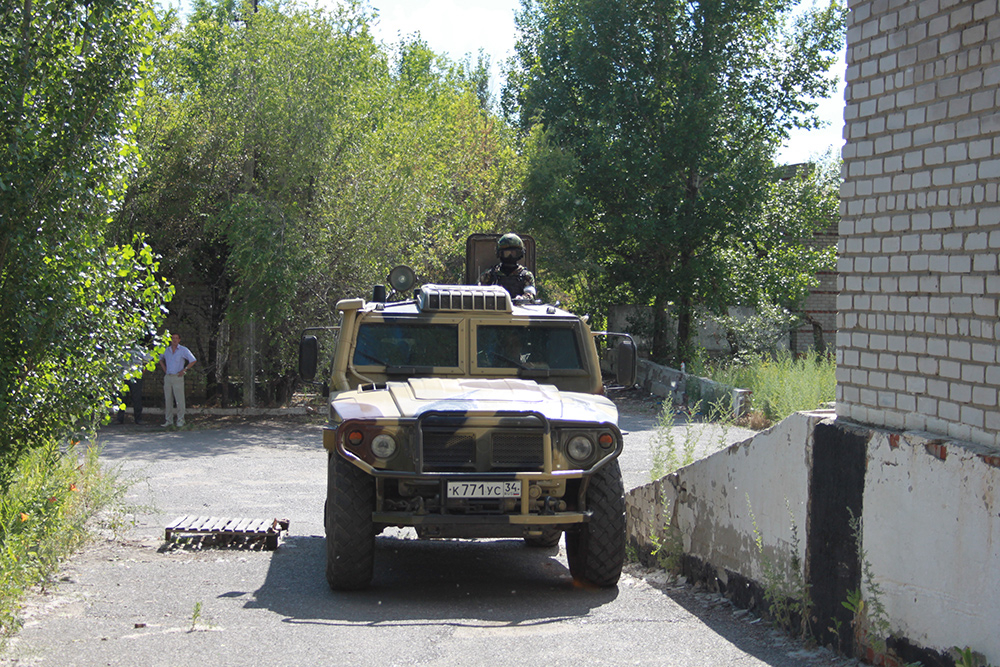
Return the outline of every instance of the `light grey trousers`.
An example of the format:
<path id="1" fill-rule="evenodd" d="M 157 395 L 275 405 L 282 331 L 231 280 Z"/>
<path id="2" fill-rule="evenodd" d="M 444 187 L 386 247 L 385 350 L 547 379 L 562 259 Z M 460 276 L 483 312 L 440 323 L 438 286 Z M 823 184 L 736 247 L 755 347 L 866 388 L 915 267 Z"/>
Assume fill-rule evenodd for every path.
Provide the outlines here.
<path id="1" fill-rule="evenodd" d="M 182 426 L 184 422 L 186 408 L 185 399 L 184 377 L 179 375 L 164 375 L 164 382 L 165 410 L 165 423 L 169 424 L 173 422 L 176 415 L 176 422 L 178 426 Z"/>

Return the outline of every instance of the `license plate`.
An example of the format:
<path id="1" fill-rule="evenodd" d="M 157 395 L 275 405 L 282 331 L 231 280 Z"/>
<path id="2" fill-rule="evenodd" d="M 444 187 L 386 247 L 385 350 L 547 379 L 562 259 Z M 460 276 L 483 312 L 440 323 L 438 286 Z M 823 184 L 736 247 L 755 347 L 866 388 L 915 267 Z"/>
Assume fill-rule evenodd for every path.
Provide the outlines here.
<path id="1" fill-rule="evenodd" d="M 521 494 L 521 480 L 512 481 L 447 482 L 447 494 L 449 498 L 471 498 L 475 499 L 504 498 L 519 498 Z"/>

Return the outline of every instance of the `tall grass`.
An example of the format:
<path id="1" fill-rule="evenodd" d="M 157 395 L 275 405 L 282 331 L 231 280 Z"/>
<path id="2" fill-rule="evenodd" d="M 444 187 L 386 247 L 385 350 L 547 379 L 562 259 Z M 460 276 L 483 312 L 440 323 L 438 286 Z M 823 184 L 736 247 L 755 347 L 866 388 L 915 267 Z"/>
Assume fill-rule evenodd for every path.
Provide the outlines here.
<path id="1" fill-rule="evenodd" d="M 751 400 L 752 410 L 761 412 L 769 422 L 776 422 L 798 411 L 818 409 L 821 405 L 835 400 L 836 384 L 836 363 L 830 355 L 814 355 L 795 357 L 790 353 L 783 352 L 773 357 L 763 355 L 754 357 L 744 362 L 711 367 L 709 377 L 717 382 L 752 390 Z"/>
<path id="2" fill-rule="evenodd" d="M 689 464 L 694 461 L 694 452 L 697 441 L 697 434 L 689 423 L 683 431 L 683 442 L 679 443 L 675 430 L 677 419 L 681 412 L 674 404 L 672 396 L 668 395 L 657 418 L 657 429 L 649 441 L 652 453 L 651 481 L 654 481 Z"/>
<path id="3" fill-rule="evenodd" d="M 656 430 L 649 440 L 652 455 L 651 480 L 656 480 L 692 463 L 698 458 L 727 447 L 731 442 L 732 429 L 739 426 L 728 403 L 721 401 L 703 407 L 700 401 L 683 408 L 676 405 L 670 395 L 664 401 L 658 417 Z M 706 429 L 705 422 L 712 424 L 712 428 Z M 702 415 L 703 420 L 692 415 Z"/>
<path id="4" fill-rule="evenodd" d="M 82 452 L 77 444 L 62 452 L 56 447 L 40 448 L 27 453 L 19 460 L 7 486 L 0 490 L 0 646 L 19 628 L 20 599 L 31 586 L 49 584 L 61 561 L 84 543 L 88 535 L 87 523 L 103 509 L 120 502 L 127 488 L 120 482 L 116 473 L 105 470 L 99 465 L 97 450 L 91 447 Z"/>

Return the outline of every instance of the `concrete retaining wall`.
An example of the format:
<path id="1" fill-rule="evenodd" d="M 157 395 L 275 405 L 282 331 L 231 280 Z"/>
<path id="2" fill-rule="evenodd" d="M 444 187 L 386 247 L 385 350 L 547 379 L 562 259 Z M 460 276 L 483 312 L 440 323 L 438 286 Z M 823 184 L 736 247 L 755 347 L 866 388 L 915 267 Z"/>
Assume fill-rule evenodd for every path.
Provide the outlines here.
<path id="1" fill-rule="evenodd" d="M 196 407 L 187 406 L 185 410 L 186 415 L 235 416 L 241 417 L 284 416 L 301 416 L 318 413 L 326 415 L 327 411 L 327 406 L 312 407 L 300 406 L 276 408 L 218 408 Z M 163 405 L 153 407 L 143 406 L 143 415 L 163 415 L 165 411 Z M 124 411 L 131 417 L 133 409 L 129 407 Z"/>
<path id="2" fill-rule="evenodd" d="M 710 379 L 691 375 L 679 370 L 657 364 L 647 360 L 638 359 L 636 383 L 643 388 L 653 394 L 665 398 L 671 398 L 675 404 L 691 407 L 699 403 L 703 410 L 720 402 L 727 407 L 732 407 L 734 387 L 716 382 Z"/>
<path id="3" fill-rule="evenodd" d="M 996 492 L 1000 487 L 1000 452 L 993 448 L 953 442 L 923 434 L 898 434 L 872 430 L 867 449 L 869 463 L 864 486 L 864 549 L 884 593 L 884 601 L 894 631 L 920 645 L 940 649 L 968 646 L 984 654 L 991 664 L 1000 664 L 1000 502 Z"/>
<path id="4" fill-rule="evenodd" d="M 831 412 L 797 414 L 751 439 L 733 445 L 650 484 L 633 490 L 627 496 L 627 523 L 630 542 L 640 555 L 655 550 L 653 534 L 659 542 L 669 538 L 665 529 L 668 524 L 677 531 L 684 554 L 712 565 L 718 578 L 723 584 L 734 573 L 751 580 L 763 581 L 764 559 L 770 562 L 798 560 L 802 564 L 805 556 L 803 534 L 807 522 L 808 478 L 813 426 Z M 755 530 L 763 537 L 762 549 L 757 548 Z M 799 531 L 799 544 L 795 545 L 793 530 Z"/>
<path id="5" fill-rule="evenodd" d="M 659 365 L 644 359 L 639 359 L 637 363 L 637 384 L 653 394 L 664 398 L 673 396 L 676 402 L 681 402 L 686 386 L 686 374 L 678 370 L 664 366 Z"/>
<path id="6" fill-rule="evenodd" d="M 1000 635 L 996 631 L 1000 608 L 1000 505 L 995 496 L 1000 484 L 1000 449 L 940 439 L 925 434 L 882 431 L 835 419 L 831 412 L 798 413 L 774 427 L 627 494 L 627 521 L 630 545 L 646 560 L 660 543 L 675 549 L 684 574 L 750 608 L 766 611 L 765 593 L 776 589 L 773 573 L 808 584 L 812 600 L 812 633 L 820 642 L 873 659 L 881 648 L 883 663 L 920 660 L 926 667 L 955 664 L 947 653 L 954 647 L 971 647 L 991 663 L 1000 665 Z M 849 591 L 861 588 L 870 602 L 875 594 L 885 607 L 891 633 L 884 648 L 860 632 L 851 632 L 853 616 L 843 605 Z M 881 592 L 876 594 L 865 582 L 866 567 Z M 854 535 L 860 534 L 864 558 L 860 556 Z M 789 585 L 783 592 L 796 596 L 796 585 Z M 839 621 L 840 638 L 829 630 Z M 858 534 L 852 516 L 862 520 Z"/>

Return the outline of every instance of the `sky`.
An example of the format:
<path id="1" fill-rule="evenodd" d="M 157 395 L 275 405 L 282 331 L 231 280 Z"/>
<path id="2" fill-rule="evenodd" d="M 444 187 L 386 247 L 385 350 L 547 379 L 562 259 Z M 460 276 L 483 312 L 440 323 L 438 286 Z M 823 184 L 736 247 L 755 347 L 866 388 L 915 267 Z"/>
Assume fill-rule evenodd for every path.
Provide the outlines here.
<path id="1" fill-rule="evenodd" d="M 387 44 L 395 43 L 401 38 L 418 33 L 433 51 L 447 55 L 454 60 L 460 60 L 471 53 L 473 61 L 481 48 L 490 58 L 492 63 L 492 93 L 498 98 L 500 84 L 498 80 L 501 65 L 512 55 L 516 38 L 514 14 L 520 7 L 520 0 L 368 0 L 369 4 L 378 11 L 379 17 L 374 29 L 375 37 Z M 824 154 L 833 146 L 838 153 L 842 145 L 844 87 L 842 82 L 834 97 L 821 102 L 817 113 L 826 126 L 817 130 L 795 132 L 779 153 L 778 160 L 787 163 L 800 163 Z M 842 56 L 837 66 L 842 80 L 846 67 Z M 171 4 L 189 5 L 189 0 L 165 0 Z M 332 4 L 338 0 L 319 0 L 320 4 Z"/>

